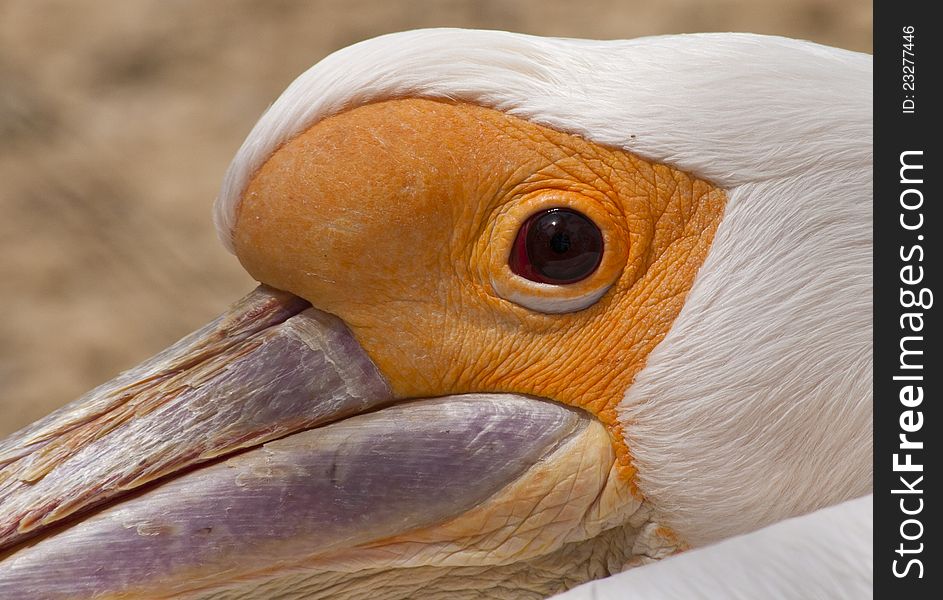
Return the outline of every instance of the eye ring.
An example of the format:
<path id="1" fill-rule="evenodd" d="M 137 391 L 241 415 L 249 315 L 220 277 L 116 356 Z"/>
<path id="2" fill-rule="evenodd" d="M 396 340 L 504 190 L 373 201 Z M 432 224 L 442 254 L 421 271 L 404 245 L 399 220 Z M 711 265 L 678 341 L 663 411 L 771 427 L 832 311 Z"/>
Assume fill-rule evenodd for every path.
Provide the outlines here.
<path id="1" fill-rule="evenodd" d="M 492 225 L 479 240 L 481 256 L 486 258 L 484 276 L 497 296 L 536 312 L 550 314 L 568 313 L 583 310 L 596 303 L 620 277 L 628 261 L 629 233 L 619 213 L 603 199 L 597 199 L 575 192 L 560 190 L 537 190 L 503 206 L 492 219 Z M 582 278 L 568 283 L 552 283 L 534 280 L 515 272 L 511 266 L 511 257 L 520 229 L 529 219 L 554 209 L 566 209 L 580 215 L 592 223 L 601 235 L 602 250 L 598 265 Z"/>

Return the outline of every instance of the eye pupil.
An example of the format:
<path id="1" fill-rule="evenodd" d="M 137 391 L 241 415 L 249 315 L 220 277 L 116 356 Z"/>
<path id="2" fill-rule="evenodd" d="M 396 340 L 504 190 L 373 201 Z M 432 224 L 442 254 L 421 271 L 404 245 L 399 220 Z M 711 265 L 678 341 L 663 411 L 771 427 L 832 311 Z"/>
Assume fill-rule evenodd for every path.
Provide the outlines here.
<path id="1" fill-rule="evenodd" d="M 527 219 L 518 232 L 509 260 L 509 265 L 514 273 L 536 282 L 555 284 L 575 283 L 591 275 L 600 264 L 603 251 L 603 241 L 601 231 L 588 217 L 571 209 L 555 208 L 538 213 Z"/>
<path id="2" fill-rule="evenodd" d="M 558 254 L 563 254 L 570 248 L 570 240 L 568 235 L 564 233 L 557 233 L 551 238 L 550 243 L 551 249 Z"/>

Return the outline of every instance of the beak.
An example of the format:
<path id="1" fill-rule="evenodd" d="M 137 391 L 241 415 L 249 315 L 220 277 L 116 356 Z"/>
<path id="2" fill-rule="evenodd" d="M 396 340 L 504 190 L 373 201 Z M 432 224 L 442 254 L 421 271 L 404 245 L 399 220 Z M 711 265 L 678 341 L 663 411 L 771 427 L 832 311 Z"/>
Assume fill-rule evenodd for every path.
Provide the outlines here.
<path id="1" fill-rule="evenodd" d="M 261 286 L 213 322 L 128 372 L 0 443 L 0 583 L 0 597 L 54 599 L 129 594 L 135 597 L 171 596 L 282 569 L 318 557 L 447 521 L 486 500 L 567 442 L 585 433 L 594 421 L 580 412 L 551 402 L 511 395 L 478 395 L 396 402 L 386 381 L 340 319 L 317 310 L 295 296 Z"/>

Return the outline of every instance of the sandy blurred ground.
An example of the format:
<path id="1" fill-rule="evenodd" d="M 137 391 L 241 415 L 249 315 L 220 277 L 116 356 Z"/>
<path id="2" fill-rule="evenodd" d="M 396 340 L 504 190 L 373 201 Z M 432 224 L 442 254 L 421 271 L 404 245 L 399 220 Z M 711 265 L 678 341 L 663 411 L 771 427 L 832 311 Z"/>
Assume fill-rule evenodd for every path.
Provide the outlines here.
<path id="1" fill-rule="evenodd" d="M 368 37 L 404 29 L 435 26 L 494 28 L 557 36 L 619 38 L 665 33 L 738 30 L 785 35 L 871 52 L 871 3 L 863 0 L 751 0 L 704 2 L 688 0 L 468 1 L 290 0 L 84 0 L 0 0 L 0 419 L 0 435 L 16 429 L 136 363 L 205 322 L 254 285 L 216 240 L 210 217 L 211 204 L 228 161 L 261 112 L 297 74 L 332 51 Z"/>

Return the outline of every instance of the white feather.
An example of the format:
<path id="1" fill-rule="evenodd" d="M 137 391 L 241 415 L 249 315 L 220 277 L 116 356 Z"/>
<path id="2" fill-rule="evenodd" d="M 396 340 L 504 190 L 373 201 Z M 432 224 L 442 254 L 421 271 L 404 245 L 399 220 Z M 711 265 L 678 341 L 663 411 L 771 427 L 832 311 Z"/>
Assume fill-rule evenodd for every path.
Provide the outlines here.
<path id="1" fill-rule="evenodd" d="M 854 163 L 861 145 L 868 143 L 849 119 L 870 110 L 870 90 L 862 95 L 857 79 L 872 67 L 870 56 L 785 38 L 747 34 L 699 34 L 607 41 L 547 38 L 497 31 L 450 29 L 425 29 L 392 34 L 367 40 L 333 53 L 297 78 L 258 121 L 228 168 L 216 206 L 216 220 L 221 239 L 231 250 L 231 236 L 239 200 L 251 177 L 279 146 L 326 117 L 353 107 L 398 97 L 450 98 L 486 106 L 601 143 L 624 148 L 652 160 L 673 164 L 727 188 L 805 170 L 816 163 L 819 149 L 847 155 L 845 161 Z"/>
<path id="2" fill-rule="evenodd" d="M 691 544 L 703 544 L 869 493 L 872 487 L 872 173 L 871 63 L 868 56 L 855 61 L 833 60 L 821 49 L 812 54 L 789 49 L 780 62 L 802 63 L 765 76 L 765 89 L 744 106 L 754 131 L 739 134 L 755 142 L 765 168 L 763 176 L 728 187 L 728 204 L 711 248 L 680 313 L 665 339 L 652 353 L 619 407 L 627 442 L 638 469 L 638 485 L 664 522 Z M 781 114 L 791 114 L 792 130 L 779 120 Z M 755 55 L 741 58 L 757 64 Z M 833 51 L 842 60 L 848 53 Z"/>
<path id="3" fill-rule="evenodd" d="M 636 568 L 608 578 L 583 585 L 554 598 L 554 600 L 659 600 L 663 599 L 710 600 L 721 598 L 732 600 L 774 599 L 781 600 L 855 600 L 872 597 L 873 531 L 872 519 L 873 499 L 868 496 L 804 516 L 787 520 L 759 531 L 724 541 L 715 545 L 687 552 L 651 565 Z"/>

